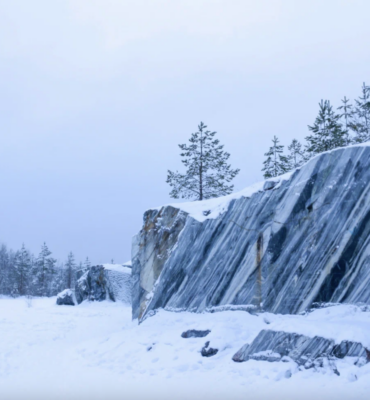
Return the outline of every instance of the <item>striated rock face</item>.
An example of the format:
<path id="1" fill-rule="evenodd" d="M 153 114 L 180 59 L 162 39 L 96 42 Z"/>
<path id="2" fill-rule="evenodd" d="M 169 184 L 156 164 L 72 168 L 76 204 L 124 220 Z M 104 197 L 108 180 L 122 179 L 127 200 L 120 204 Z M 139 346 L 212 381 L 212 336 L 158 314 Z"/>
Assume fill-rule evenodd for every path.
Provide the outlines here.
<path id="1" fill-rule="evenodd" d="M 246 344 L 232 357 L 235 362 L 244 362 L 252 359 L 272 362 L 277 361 L 284 361 L 284 357 L 288 357 L 306 368 L 310 368 L 316 365 L 316 361 L 323 358 L 334 360 L 334 358 L 355 357 L 358 359 L 362 359 L 365 363 L 369 361 L 367 357 L 367 352 L 361 343 L 343 341 L 339 344 L 335 345 L 333 340 L 319 337 L 310 338 L 306 336 L 293 333 L 280 332 L 269 330 L 262 330 L 250 345 Z"/>
<path id="2" fill-rule="evenodd" d="M 121 266 L 106 264 L 91 267 L 76 283 L 75 292 L 76 298 L 79 305 L 83 300 L 96 301 L 101 301 L 109 299 L 113 301 L 122 301 L 130 304 L 132 292 L 131 270 Z"/>
<path id="3" fill-rule="evenodd" d="M 216 216 L 209 207 L 216 200 L 200 202 L 199 207 L 204 207 L 203 220 L 181 210 L 182 206 L 167 206 L 160 209 L 147 211 L 144 216 L 144 225 L 141 231 L 133 240 L 133 318 L 142 318 L 157 308 L 180 309 L 199 312 L 209 307 L 229 305 L 253 305 L 271 312 L 286 313 L 299 313 L 315 302 L 370 303 L 370 147 L 359 146 L 346 148 L 323 154 L 313 159 L 286 179 L 279 182 L 272 180 L 261 185 L 258 191 L 248 197 L 241 196 L 229 202 L 226 211 Z"/>

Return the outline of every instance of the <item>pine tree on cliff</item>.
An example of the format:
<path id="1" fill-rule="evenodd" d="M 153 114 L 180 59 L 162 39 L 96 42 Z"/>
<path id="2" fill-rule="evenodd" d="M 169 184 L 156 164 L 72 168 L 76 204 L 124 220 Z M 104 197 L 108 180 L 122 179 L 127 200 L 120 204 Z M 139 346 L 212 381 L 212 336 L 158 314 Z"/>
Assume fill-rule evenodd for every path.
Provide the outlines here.
<path id="1" fill-rule="evenodd" d="M 288 157 L 283 154 L 283 150 L 284 146 L 279 144 L 279 140 L 276 136 L 272 139 L 273 145 L 265 155 L 267 158 L 264 162 L 264 168 L 261 170 L 264 171 L 264 178 L 269 178 L 278 176 L 283 174 L 287 172 L 291 169 L 289 163 Z"/>
<path id="2" fill-rule="evenodd" d="M 370 87 L 363 83 L 362 90 L 362 96 L 355 100 L 356 106 L 354 114 L 354 120 L 351 124 L 351 127 L 355 134 L 354 138 L 354 142 L 358 143 L 362 143 L 370 140 Z"/>
<path id="3" fill-rule="evenodd" d="M 182 174 L 177 171 L 175 172 L 168 170 L 167 182 L 172 189 L 169 195 L 173 198 L 185 198 L 199 200 L 213 198 L 229 194 L 232 192 L 234 186 L 229 184 L 235 177 L 239 173 L 240 169 L 232 169 L 230 164 L 226 163 L 231 155 L 224 150 L 218 139 L 215 139 L 216 132 L 210 132 L 205 124 L 201 122 L 198 127 L 198 131 L 192 134 L 189 140 L 190 145 L 184 144 L 180 144 L 182 162 L 186 168 L 186 172 Z"/>
<path id="4" fill-rule="evenodd" d="M 306 137 L 307 142 L 306 149 L 309 155 L 311 156 L 340 147 L 346 146 L 346 134 L 342 127 L 340 120 L 341 116 L 339 114 L 335 114 L 329 100 L 322 101 L 319 104 L 319 113 L 313 125 L 308 127 L 312 134 Z"/>
<path id="5" fill-rule="evenodd" d="M 289 154 L 287 158 L 288 158 L 289 164 L 290 169 L 295 169 L 302 165 L 306 160 L 306 156 L 303 148 L 301 143 L 297 140 L 293 139 L 291 143 L 288 147 Z"/>

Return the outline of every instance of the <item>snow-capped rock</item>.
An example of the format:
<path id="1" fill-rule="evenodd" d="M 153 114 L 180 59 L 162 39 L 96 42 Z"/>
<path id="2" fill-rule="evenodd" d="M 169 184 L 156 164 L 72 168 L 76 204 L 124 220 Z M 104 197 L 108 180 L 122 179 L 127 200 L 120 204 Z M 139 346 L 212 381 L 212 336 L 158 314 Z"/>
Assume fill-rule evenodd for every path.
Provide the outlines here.
<path id="1" fill-rule="evenodd" d="M 142 318 L 158 308 L 177 309 L 200 312 L 210 307 L 230 305 L 254 305 L 258 308 L 277 313 L 298 313 L 308 308 L 313 302 L 354 303 L 370 303 L 370 146 L 349 147 L 322 154 L 292 173 L 257 184 L 240 192 L 221 198 L 197 202 L 171 205 L 145 212 L 143 228 L 133 240 L 132 254 L 133 294 L 133 318 Z"/>
<path id="2" fill-rule="evenodd" d="M 56 305 L 64 305 L 75 306 L 77 303 L 74 291 L 70 289 L 65 289 L 57 295 Z"/>
<path id="3" fill-rule="evenodd" d="M 103 265 L 93 266 L 77 281 L 75 291 L 77 302 L 80 303 L 85 300 L 96 301 L 101 301 L 109 299 L 113 301 L 120 301 L 131 304 L 131 291 L 132 287 L 131 280 L 131 269 L 118 264 L 105 264 Z"/>

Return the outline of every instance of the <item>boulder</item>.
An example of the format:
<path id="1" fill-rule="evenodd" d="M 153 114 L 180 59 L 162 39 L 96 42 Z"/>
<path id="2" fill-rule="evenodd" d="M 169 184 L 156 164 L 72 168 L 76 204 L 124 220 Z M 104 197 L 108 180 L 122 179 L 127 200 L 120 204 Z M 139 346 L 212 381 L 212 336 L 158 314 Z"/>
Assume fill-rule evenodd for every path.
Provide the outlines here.
<path id="1" fill-rule="evenodd" d="M 65 289 L 65 290 L 61 292 L 57 295 L 57 299 L 56 304 L 59 305 L 64 305 L 75 306 L 77 303 L 75 295 L 73 290 L 69 289 Z"/>
<path id="2" fill-rule="evenodd" d="M 187 331 L 182 333 L 181 336 L 183 338 L 201 338 L 206 336 L 212 331 L 208 330 L 189 330 Z"/>
<path id="3" fill-rule="evenodd" d="M 131 278 L 131 270 L 120 265 L 108 264 L 94 266 L 84 273 L 82 277 L 77 281 L 75 289 L 77 302 L 80 304 L 83 300 L 96 301 L 101 301 L 110 299 L 112 301 L 121 301 L 130 304 L 131 302 L 131 291 L 132 287 Z"/>
<path id="4" fill-rule="evenodd" d="M 218 353 L 218 349 L 216 349 L 209 347 L 210 342 L 208 341 L 207 341 L 204 346 L 201 350 L 201 355 L 204 357 L 211 357 L 217 354 Z"/>

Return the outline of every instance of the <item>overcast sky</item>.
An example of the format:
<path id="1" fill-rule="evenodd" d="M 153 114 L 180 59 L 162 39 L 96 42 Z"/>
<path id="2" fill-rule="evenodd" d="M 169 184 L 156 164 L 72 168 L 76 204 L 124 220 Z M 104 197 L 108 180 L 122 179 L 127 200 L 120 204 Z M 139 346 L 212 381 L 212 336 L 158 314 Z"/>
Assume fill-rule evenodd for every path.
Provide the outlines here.
<path id="1" fill-rule="evenodd" d="M 123 262 L 130 258 L 131 238 L 140 230 L 143 212 L 148 208 L 171 202 L 166 182 L 166 170 L 181 168 L 177 144 L 186 142 L 201 120 L 214 130 L 231 155 L 231 163 L 242 170 L 235 182 L 235 189 L 239 190 L 262 179 L 261 166 L 273 135 L 277 135 L 286 146 L 294 138 L 301 140 L 308 134 L 307 125 L 314 121 L 320 99 L 330 99 L 337 107 L 344 95 L 352 99 L 358 95 L 363 81 L 370 81 L 370 1 L 363 0 L 101 0 L 0 0 L 0 241 L 13 248 L 19 248 L 23 242 L 36 254 L 45 240 L 56 257 L 64 260 L 71 249 L 79 260 L 89 256 L 94 264 L 109 261 Z"/>

